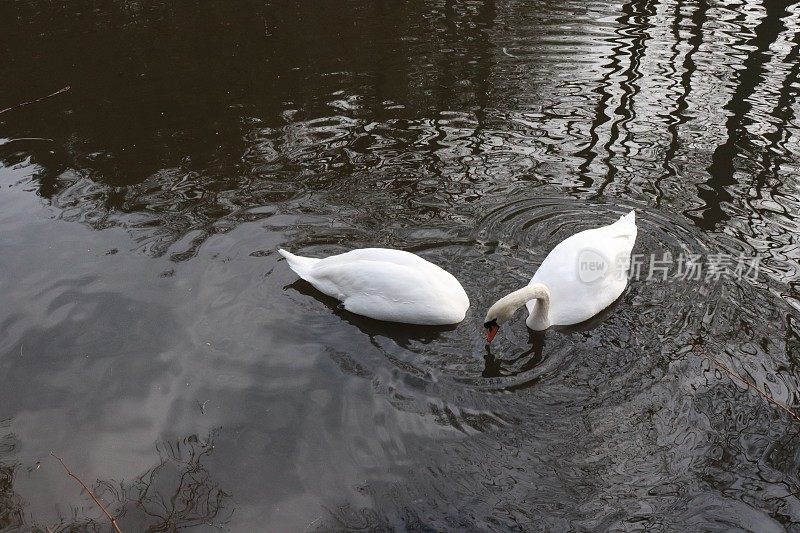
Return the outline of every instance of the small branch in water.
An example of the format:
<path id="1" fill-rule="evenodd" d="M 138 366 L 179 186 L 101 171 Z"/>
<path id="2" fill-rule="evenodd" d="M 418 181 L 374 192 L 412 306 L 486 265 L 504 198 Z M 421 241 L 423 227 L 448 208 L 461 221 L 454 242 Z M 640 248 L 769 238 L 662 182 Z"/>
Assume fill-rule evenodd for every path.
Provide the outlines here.
<path id="1" fill-rule="evenodd" d="M 48 95 L 29 101 L 20 103 L 4 109 L 0 110 L 0 115 L 8 111 L 29 105 L 35 103 L 39 102 L 70 90 L 72 88 L 69 86 L 65 86 L 57 91 Z"/>
<path id="2" fill-rule="evenodd" d="M 114 529 L 117 533 L 122 533 L 116 522 L 116 518 L 112 516 L 94 493 L 82 480 L 72 473 L 60 457 L 51 452 L 51 455 L 59 461 L 64 468 L 68 475 L 77 481 L 90 496 L 111 522 Z"/>
<path id="3" fill-rule="evenodd" d="M 710 354 L 703 348 L 697 344 L 693 344 L 695 350 L 706 357 L 716 366 L 733 380 L 742 384 L 756 393 L 768 402 L 785 412 L 795 420 L 800 422 L 800 416 L 786 405 L 776 400 L 762 390 L 755 384 L 744 378 L 721 362 L 715 356 Z"/>
<path id="4" fill-rule="evenodd" d="M 713 356 L 709 356 L 713 363 L 732 379 L 742 384 L 756 392 L 760 396 L 767 401 L 785 412 L 798 422 L 800 422 L 800 415 L 799 415 L 787 406 L 779 402 L 763 391 L 753 383 L 743 378 L 719 361 Z"/>

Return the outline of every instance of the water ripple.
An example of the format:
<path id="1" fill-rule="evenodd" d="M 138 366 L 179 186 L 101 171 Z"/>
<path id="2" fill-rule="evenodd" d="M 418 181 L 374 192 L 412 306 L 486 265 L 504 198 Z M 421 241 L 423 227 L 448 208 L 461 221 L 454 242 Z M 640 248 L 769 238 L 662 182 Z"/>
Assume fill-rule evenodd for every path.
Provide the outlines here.
<path id="1" fill-rule="evenodd" d="M 57 450 L 114 505 L 126 531 L 206 525 L 222 530 L 422 529 L 427 530 L 796 530 L 800 517 L 796 421 L 720 371 L 716 360 L 794 410 L 800 405 L 800 211 L 798 95 L 800 9 L 796 3 L 689 0 L 560 2 L 485 1 L 398 3 L 202 3 L 76 2 L 64 4 L 25 0 L 11 4 L 4 64 L 13 83 L 0 88 L 2 109 L 69 84 L 70 91 L 0 114 L 0 316 L 0 529 L 83 529 L 100 527 L 102 517 L 47 458 Z M 592 323 L 532 335 L 517 316 L 488 350 L 480 326 L 484 311 L 497 297 L 524 284 L 556 243 L 577 231 L 610 222 L 633 208 L 639 224 L 638 255 L 723 254 L 760 261 L 756 276 L 698 280 L 635 278 L 617 303 Z M 455 273 L 473 302 L 466 321 L 450 328 L 408 328 L 351 316 L 290 273 L 274 252 L 279 247 L 319 256 L 362 246 L 390 246 L 411 250 Z"/>

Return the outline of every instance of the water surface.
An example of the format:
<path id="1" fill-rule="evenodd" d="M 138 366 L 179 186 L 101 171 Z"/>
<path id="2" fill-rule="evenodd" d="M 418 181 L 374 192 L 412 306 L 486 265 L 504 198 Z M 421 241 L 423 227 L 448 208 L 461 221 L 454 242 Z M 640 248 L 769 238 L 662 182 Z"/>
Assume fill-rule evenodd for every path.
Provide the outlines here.
<path id="1" fill-rule="evenodd" d="M 799 128 L 800 6 L 779 2 L 636 1 L 630 2 L 416 1 L 402 2 L 53 2 L 18 0 L 2 5 L 0 109 L 35 100 L 68 86 L 64 93 L 0 113 L 0 531 L 75 531 L 110 528 L 102 514 L 49 454 L 57 453 L 108 502 L 124 531 L 285 531 L 362 529 L 603 531 L 779 530 L 800 528 L 799 423 L 714 367 L 713 356 L 790 408 L 800 408 Z M 586 329 L 528 334 L 521 313 L 486 351 L 480 326 L 484 311 L 497 297 L 524 284 L 553 245 L 577 231 L 610 222 L 631 209 L 638 210 L 640 254 L 722 254 L 760 260 L 757 276 L 703 280 L 636 280 L 612 310 Z M 473 302 L 466 321 L 450 329 L 386 325 L 348 314 L 293 275 L 276 253 L 278 246 L 316 257 L 362 246 L 389 246 L 413 251 L 456 274 Z"/>

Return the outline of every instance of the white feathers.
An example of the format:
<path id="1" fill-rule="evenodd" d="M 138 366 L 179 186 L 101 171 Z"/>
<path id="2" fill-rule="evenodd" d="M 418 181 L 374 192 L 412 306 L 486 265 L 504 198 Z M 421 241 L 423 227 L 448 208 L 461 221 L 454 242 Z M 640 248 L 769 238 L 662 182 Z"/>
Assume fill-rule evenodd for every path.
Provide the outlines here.
<path id="1" fill-rule="evenodd" d="M 549 289 L 550 297 L 546 323 L 537 319 L 537 306 L 542 305 L 535 300 L 526 303 L 530 313 L 527 323 L 531 329 L 541 330 L 551 325 L 571 325 L 585 321 L 612 304 L 623 292 L 627 283 L 631 252 L 637 236 L 637 228 L 635 222 L 635 212 L 631 211 L 612 224 L 580 232 L 562 241 L 549 253 L 531 279 L 530 284 L 541 283 Z"/>
<path id="2" fill-rule="evenodd" d="M 612 224 L 580 232 L 557 244 L 545 258 L 526 287 L 513 292 L 497 301 L 487 312 L 485 322 L 495 321 L 499 324 L 511 317 L 516 310 L 524 304 L 530 313 L 526 323 L 531 330 L 543 330 L 553 325 L 573 325 L 589 319 L 613 303 L 622 293 L 626 286 L 631 253 L 637 234 L 635 212 L 631 211 Z"/>
<path id="3" fill-rule="evenodd" d="M 457 323 L 463 320 L 469 305 L 469 299 L 459 282 L 448 272 L 412 253 L 392 249 L 366 248 L 320 259 L 301 257 L 279 249 L 292 270 L 322 292 L 341 301 L 348 311 L 376 319 L 413 324 L 440 325 Z M 545 258 L 527 286 L 498 301 L 487 313 L 486 322 L 507 320 L 519 306 L 526 305 L 529 311 L 528 328 L 542 330 L 554 325 L 573 325 L 589 319 L 613 303 L 625 290 L 631 254 L 637 235 L 635 211 L 631 211 L 612 224 L 580 232 L 557 244 Z"/>
<path id="4" fill-rule="evenodd" d="M 320 261 L 320 259 L 308 258 L 295 255 L 280 248 L 278 252 L 286 259 L 289 266 L 300 277 L 305 279 L 305 277 L 314 265 Z"/>
<path id="5" fill-rule="evenodd" d="M 320 291 L 341 301 L 348 311 L 375 319 L 413 324 L 436 325 L 454 324 L 462 321 L 469 306 L 469 300 L 460 283 L 448 272 L 412 253 L 392 249 L 368 248 L 355 250 L 338 255 L 317 259 L 297 256 L 283 250 L 279 250 L 293 271 Z"/>

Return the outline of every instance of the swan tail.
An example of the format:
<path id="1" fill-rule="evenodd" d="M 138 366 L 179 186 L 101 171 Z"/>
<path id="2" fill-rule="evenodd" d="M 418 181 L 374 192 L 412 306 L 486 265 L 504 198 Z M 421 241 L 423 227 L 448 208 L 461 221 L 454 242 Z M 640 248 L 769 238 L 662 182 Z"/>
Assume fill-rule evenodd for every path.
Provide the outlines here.
<path id="1" fill-rule="evenodd" d="M 621 216 L 619 220 L 611 226 L 619 230 L 617 237 L 636 237 L 637 233 L 635 210 L 633 210 L 625 215 Z"/>
<path id="2" fill-rule="evenodd" d="M 635 227 L 636 222 L 635 219 L 635 210 L 633 210 L 628 213 L 627 214 L 620 217 L 619 222 L 623 222 L 632 226 Z"/>
<path id="3" fill-rule="evenodd" d="M 290 268 L 299 276 L 304 279 L 310 274 L 310 272 L 314 265 L 320 261 L 319 259 L 298 256 L 279 248 L 278 253 L 285 258 Z"/>

